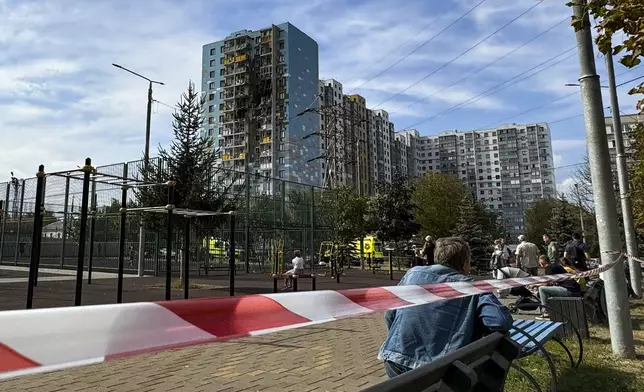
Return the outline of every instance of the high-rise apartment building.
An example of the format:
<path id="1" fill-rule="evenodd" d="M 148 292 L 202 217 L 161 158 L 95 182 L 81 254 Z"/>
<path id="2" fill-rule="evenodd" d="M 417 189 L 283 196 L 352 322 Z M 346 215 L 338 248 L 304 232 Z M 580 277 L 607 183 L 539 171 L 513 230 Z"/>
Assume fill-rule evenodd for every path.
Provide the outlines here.
<path id="1" fill-rule="evenodd" d="M 390 122 L 388 113 L 385 110 L 380 109 L 376 110 L 367 110 L 367 130 L 369 142 L 369 155 L 372 184 L 369 194 L 375 193 L 375 187 L 378 183 L 387 182 L 391 182 L 392 176 L 391 147 L 394 136 L 394 124 Z"/>
<path id="2" fill-rule="evenodd" d="M 270 177 L 317 185 L 322 183 L 317 163 L 312 159 L 319 154 L 319 138 L 316 134 L 319 127 L 319 114 L 309 112 L 298 116 L 303 110 L 317 107 L 318 81 L 318 45 L 314 40 L 289 23 L 268 26 L 256 31 L 244 30 L 233 33 L 224 39 L 203 46 L 203 63 L 202 90 L 206 95 L 206 118 L 203 133 L 214 140 L 219 152 L 221 166 L 242 172 L 257 173 Z M 268 180 L 261 191 L 272 192 L 272 183 Z"/>
<path id="3" fill-rule="evenodd" d="M 633 114 L 631 115 L 624 115 L 620 116 L 622 127 L 622 136 L 624 144 L 624 150 L 626 157 L 627 164 L 630 164 L 633 160 L 633 151 L 632 147 L 635 137 L 635 129 L 637 125 L 644 122 L 644 117 L 637 114 Z M 613 176 L 614 186 L 615 191 L 619 189 L 618 182 L 616 160 L 616 148 L 612 117 L 605 117 L 607 138 Z"/>
<path id="4" fill-rule="evenodd" d="M 352 135 L 351 141 L 355 143 L 354 153 L 351 158 L 351 168 L 353 173 L 354 183 L 354 189 L 357 189 L 361 195 L 368 195 L 373 186 L 370 174 L 370 150 L 368 126 L 368 111 L 365 98 L 357 94 L 345 96 L 344 106 L 347 117 L 347 126 L 349 134 Z"/>
<path id="5" fill-rule="evenodd" d="M 450 131 L 430 136 L 419 136 L 417 131 L 410 130 L 397 133 L 395 137 L 411 149 L 408 155 L 408 172 L 419 178 L 429 172 L 450 174 L 456 176 L 464 182 L 476 197 L 478 201 L 489 209 L 502 215 L 503 223 L 512 241 L 525 230 L 524 218 L 526 209 L 536 200 L 556 196 L 556 190 L 550 131 L 546 123 L 539 124 L 509 125 L 494 129 L 462 132 Z"/>

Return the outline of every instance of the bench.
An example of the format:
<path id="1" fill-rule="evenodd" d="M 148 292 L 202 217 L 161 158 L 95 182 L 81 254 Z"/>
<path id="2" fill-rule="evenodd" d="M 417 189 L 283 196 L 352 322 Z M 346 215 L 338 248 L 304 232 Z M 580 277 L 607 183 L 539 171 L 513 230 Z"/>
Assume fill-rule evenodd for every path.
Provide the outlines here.
<path id="1" fill-rule="evenodd" d="M 570 337 L 577 333 L 584 339 L 589 339 L 590 335 L 586 313 L 584 299 L 580 297 L 553 297 L 548 299 L 548 306 L 551 310 L 550 318 L 553 321 L 565 322 L 564 327 L 559 337 Z"/>
<path id="2" fill-rule="evenodd" d="M 570 361 L 571 368 L 576 368 L 581 364 L 583 353 L 583 347 L 581 338 L 577 330 L 577 334 L 579 345 L 579 354 L 577 362 L 574 360 L 570 351 L 561 339 L 562 334 L 566 325 L 569 325 L 569 320 L 563 321 L 544 321 L 519 319 L 514 321 L 512 330 L 510 332 L 510 337 L 513 341 L 521 346 L 521 352 L 518 358 L 526 357 L 533 354 L 538 351 L 543 355 L 548 364 L 552 378 L 552 383 L 551 390 L 556 391 L 557 377 L 555 366 L 550 355 L 544 346 L 549 341 L 553 341 L 560 345 L 566 352 Z M 540 390 L 534 379 L 528 372 L 517 365 L 513 364 L 513 367 L 521 373 L 534 385 L 537 390 Z"/>
<path id="3" fill-rule="evenodd" d="M 362 392 L 410 392 L 443 391 L 462 392 L 479 391 L 500 392 L 504 390 L 506 376 L 511 366 L 513 360 L 517 358 L 521 350 L 520 346 L 501 333 L 494 333 L 444 356 L 428 364 L 363 390 Z"/>
<path id="4" fill-rule="evenodd" d="M 278 280 L 283 279 L 293 278 L 293 292 L 298 292 L 298 279 L 311 279 L 311 290 L 316 291 L 316 274 L 302 274 L 298 275 L 280 274 L 272 274 L 273 282 L 273 292 L 276 293 L 278 292 Z"/>

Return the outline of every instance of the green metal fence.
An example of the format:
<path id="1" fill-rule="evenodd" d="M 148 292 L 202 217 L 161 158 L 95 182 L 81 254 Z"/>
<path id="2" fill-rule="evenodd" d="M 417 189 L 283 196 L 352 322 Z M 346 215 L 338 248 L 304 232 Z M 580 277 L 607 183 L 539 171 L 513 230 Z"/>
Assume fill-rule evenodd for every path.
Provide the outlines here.
<path id="1" fill-rule="evenodd" d="M 293 250 L 300 249 L 308 264 L 315 268 L 321 242 L 332 239 L 333 210 L 327 201 L 334 196 L 324 188 L 239 172 L 222 172 L 235 183 L 226 196 L 235 201 L 236 211 L 235 240 L 237 271 L 259 272 L 281 271 L 292 258 Z M 88 259 L 92 251 L 92 265 L 95 270 L 115 271 L 118 266 L 121 208 L 123 193 L 122 183 L 153 185 L 142 181 L 143 161 L 132 161 L 96 167 L 90 181 L 89 206 L 85 252 L 84 258 Z M 40 268 L 75 268 L 78 262 L 79 234 L 83 180 L 81 175 L 62 173 L 48 173 L 45 180 L 43 230 L 41 239 Z M 2 205 L 2 214 L 0 218 L 0 265 L 28 265 L 31 257 L 35 207 L 36 177 L 25 179 L 16 179 L 0 184 L 0 201 Z M 126 214 L 125 226 L 126 272 L 134 273 L 138 270 L 139 248 L 143 251 L 143 273 L 156 274 L 165 272 L 166 230 L 152 225 L 145 226 L 141 236 L 140 226 L 143 212 Z M 228 268 L 226 245 L 231 234 L 227 221 L 223 219 L 216 227 L 200 228 L 197 224 L 191 231 L 191 272 L 205 273 L 201 267 L 208 266 L 211 274 Z M 179 259 L 184 245 L 181 236 L 183 221 L 179 217 L 175 224 L 172 254 Z M 137 203 L 137 186 L 126 188 L 127 205 Z M 151 163 L 162 167 L 165 163 L 158 159 L 152 159 Z M 179 271 L 178 260 L 173 265 L 173 270 Z M 224 186 L 221 182 L 214 181 L 212 186 Z M 90 238 L 93 244 L 90 250 Z"/>

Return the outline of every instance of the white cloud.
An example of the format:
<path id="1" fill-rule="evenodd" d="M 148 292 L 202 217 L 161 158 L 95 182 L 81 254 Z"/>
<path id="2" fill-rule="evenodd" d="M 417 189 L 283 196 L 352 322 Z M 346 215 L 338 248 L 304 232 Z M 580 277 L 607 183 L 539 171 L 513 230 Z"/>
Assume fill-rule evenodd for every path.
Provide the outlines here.
<path id="1" fill-rule="evenodd" d="M 575 179 L 571 177 L 570 177 L 563 179 L 563 182 L 557 184 L 557 190 L 559 193 L 564 195 L 565 197 L 570 199 L 574 194 L 574 189 Z"/>
<path id="2" fill-rule="evenodd" d="M 32 0 L 0 1 L 0 133 L 0 182 L 11 169 L 22 176 L 30 176 L 41 162 L 51 171 L 77 166 L 88 155 L 98 164 L 138 159 L 142 155 L 147 83 L 110 65 L 115 62 L 167 84 L 154 87 L 154 98 L 173 106 L 190 79 L 201 81 L 201 45 L 223 38 L 230 32 L 289 21 L 318 41 L 320 49 L 320 76 L 341 80 L 347 92 L 381 72 L 383 74 L 356 90 L 373 106 L 407 89 L 381 106 L 393 115 L 397 129 L 433 116 L 418 129 L 425 134 L 447 129 L 472 129 L 518 113 L 571 91 L 562 84 L 574 82 L 578 73 L 575 57 L 564 63 L 443 116 L 435 116 L 499 84 L 574 44 L 574 35 L 566 22 L 490 67 L 478 71 L 571 14 L 571 10 L 561 2 L 545 1 L 528 14 L 457 60 L 453 59 L 533 4 L 532 3 L 488 0 L 478 10 L 409 56 L 410 52 L 438 33 L 474 4 L 475 0 L 448 2 L 400 2 L 392 0 L 375 0 L 367 2 L 281 0 L 270 3 L 254 0 L 241 3 L 195 0 L 158 0 L 152 8 L 148 2 L 132 2 L 115 8 L 113 1 Z M 553 128 L 555 153 L 565 162 L 576 162 L 583 147 L 575 144 L 584 137 L 578 123 L 565 123 L 566 128 Z M 511 119 L 518 122 L 543 121 L 580 112 L 579 98 L 571 99 Z M 170 139 L 171 110 L 161 105 L 152 118 L 152 146 Z M 634 99 L 624 98 L 622 111 L 633 105 Z M 566 141 L 574 144 L 563 150 Z"/>

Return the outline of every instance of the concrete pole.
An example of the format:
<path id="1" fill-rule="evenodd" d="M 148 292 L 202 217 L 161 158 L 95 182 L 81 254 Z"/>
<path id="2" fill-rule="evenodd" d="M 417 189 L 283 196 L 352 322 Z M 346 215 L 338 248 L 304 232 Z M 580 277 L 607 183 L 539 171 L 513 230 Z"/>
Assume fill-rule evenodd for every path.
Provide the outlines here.
<path id="1" fill-rule="evenodd" d="M 616 162 L 620 196 L 627 252 L 632 257 L 639 257 L 636 235 L 629 186 L 628 172 L 622 132 L 623 132 L 620 115 L 612 53 L 605 54 L 607 73 L 609 83 L 613 128 L 616 152 Z M 629 257 L 629 263 L 630 279 L 633 290 L 638 297 L 642 297 L 641 272 L 641 266 L 639 262 Z"/>
<path id="2" fill-rule="evenodd" d="M 603 111 L 603 105 L 599 77 L 596 72 L 594 53 L 589 17 L 585 7 L 585 1 L 579 1 L 573 7 L 574 17 L 583 20 L 583 28 L 576 32 L 580 66 L 580 82 L 588 149 L 588 153 L 596 212 L 596 218 L 602 264 L 612 263 L 621 253 L 620 237 L 616 213 L 616 203 L 614 193 Z M 623 358 L 635 358 L 635 351 L 628 299 L 625 283 L 625 270 L 620 264 L 603 274 L 612 349 L 614 355 Z"/>

